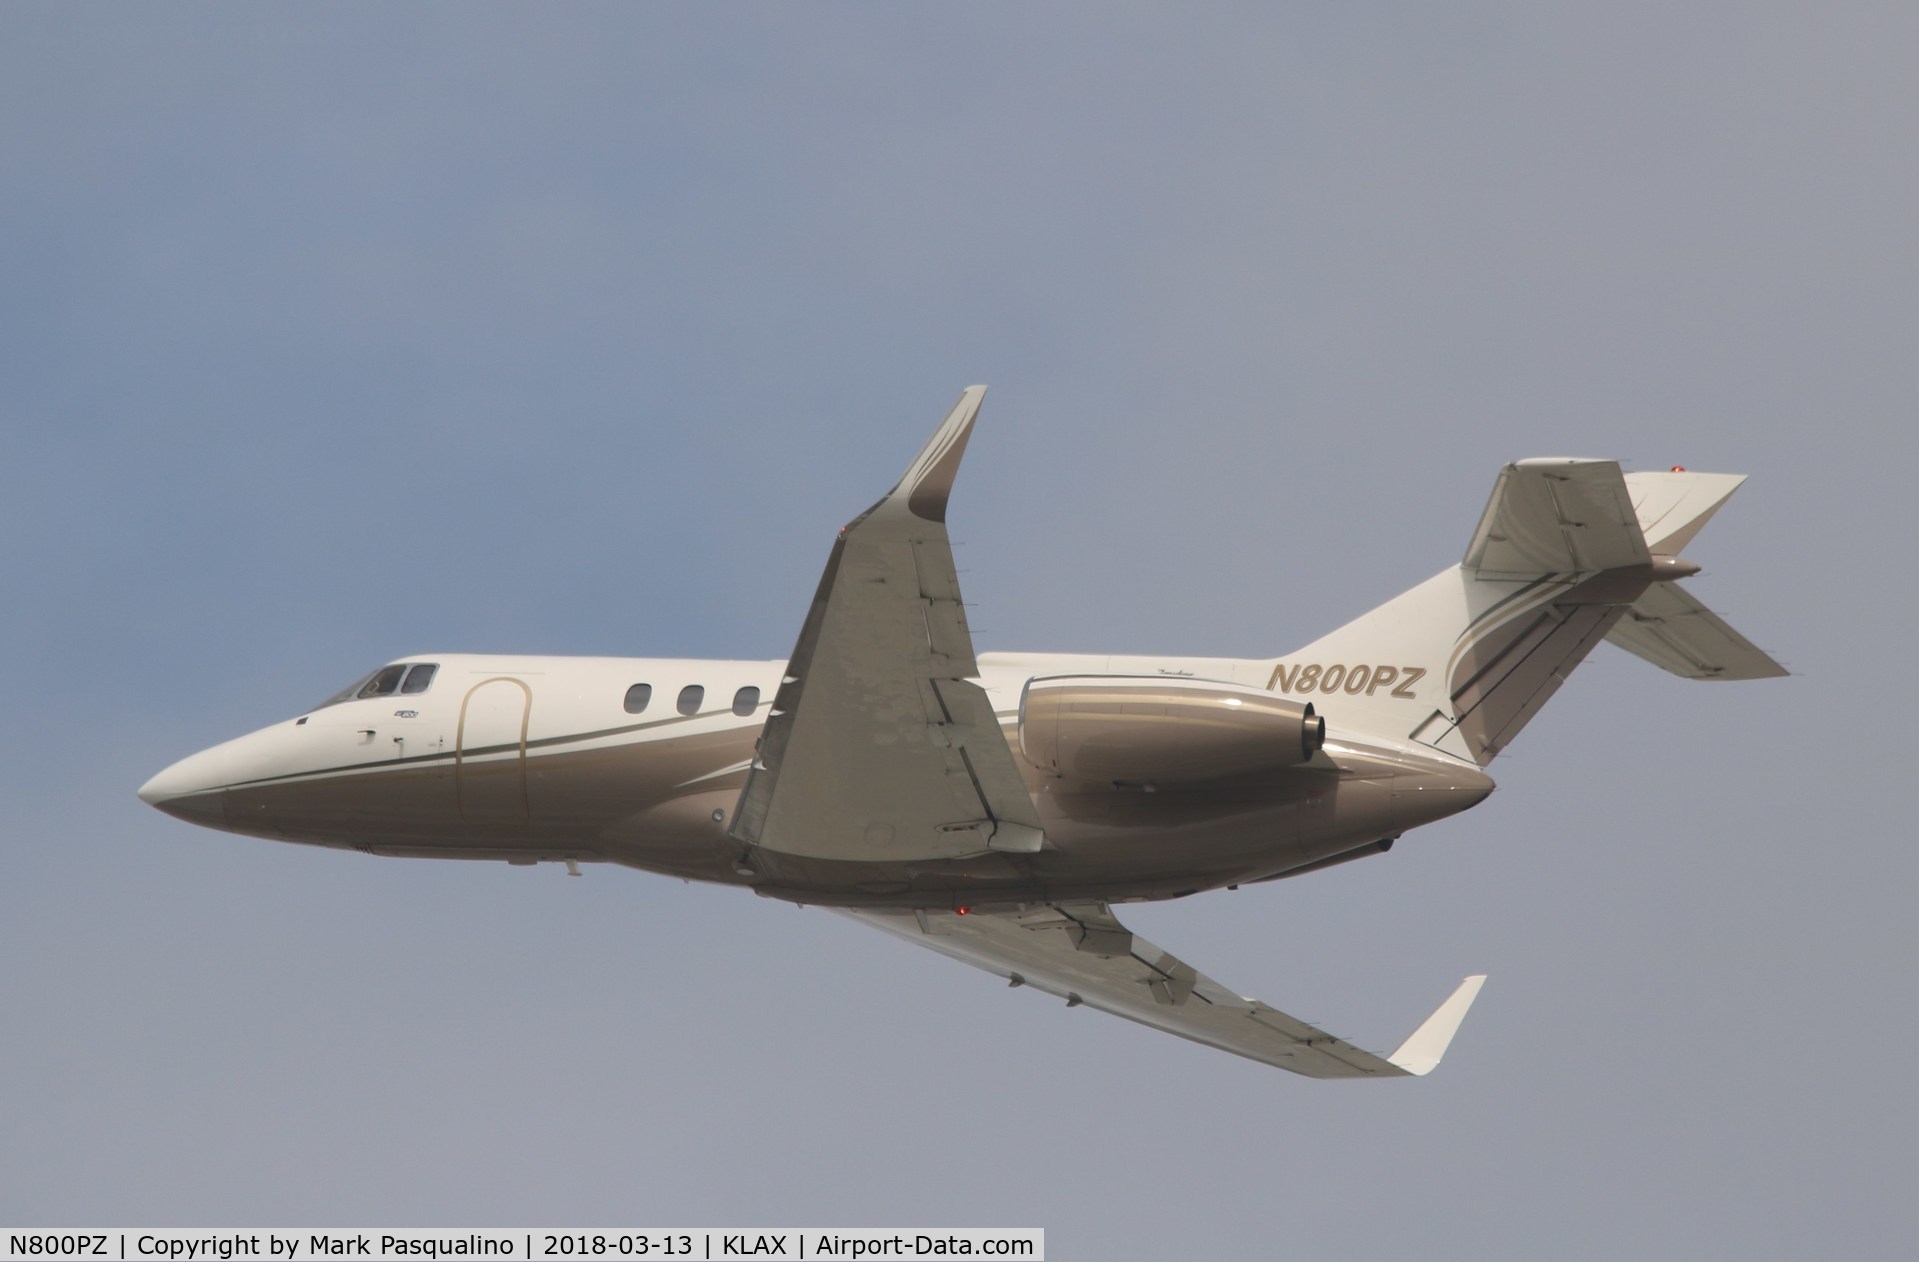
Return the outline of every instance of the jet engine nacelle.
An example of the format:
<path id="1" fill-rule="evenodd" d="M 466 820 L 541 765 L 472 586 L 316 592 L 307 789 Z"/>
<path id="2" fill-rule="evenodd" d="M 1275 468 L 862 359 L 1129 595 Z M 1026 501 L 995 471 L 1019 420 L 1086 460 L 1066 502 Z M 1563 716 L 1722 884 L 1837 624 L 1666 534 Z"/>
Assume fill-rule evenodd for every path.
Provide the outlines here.
<path id="1" fill-rule="evenodd" d="M 1041 772 L 1073 780 L 1174 785 L 1296 765 L 1309 760 L 1325 742 L 1324 719 L 1315 715 L 1312 705 L 1283 699 L 1267 691 L 1224 682 L 1158 677 L 1077 675 L 1033 678 L 1025 686 L 1020 705 L 1019 746 L 1022 757 Z"/>

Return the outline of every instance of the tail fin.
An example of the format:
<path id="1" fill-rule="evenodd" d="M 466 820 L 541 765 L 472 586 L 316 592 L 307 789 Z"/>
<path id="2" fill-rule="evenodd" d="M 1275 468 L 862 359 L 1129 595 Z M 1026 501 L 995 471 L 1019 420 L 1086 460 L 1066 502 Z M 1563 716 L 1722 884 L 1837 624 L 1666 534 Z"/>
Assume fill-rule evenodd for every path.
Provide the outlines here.
<path id="1" fill-rule="evenodd" d="M 1683 472 L 1623 474 L 1615 461 L 1535 458 L 1504 467 L 1461 563 L 1273 665 L 1268 688 L 1314 702 L 1335 735 L 1341 727 L 1419 741 L 1483 766 L 1501 752 L 1599 641 L 1607 638 L 1672 672 L 1694 678 L 1755 678 L 1786 674 L 1783 668 L 1672 583 L 1698 570 L 1676 556 L 1744 478 Z"/>

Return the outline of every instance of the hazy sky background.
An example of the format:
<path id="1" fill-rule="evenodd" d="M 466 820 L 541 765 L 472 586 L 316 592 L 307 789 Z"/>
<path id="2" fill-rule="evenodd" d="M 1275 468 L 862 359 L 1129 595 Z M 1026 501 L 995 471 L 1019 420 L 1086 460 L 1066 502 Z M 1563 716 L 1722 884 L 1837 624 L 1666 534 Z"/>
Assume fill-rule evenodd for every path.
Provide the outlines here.
<path id="1" fill-rule="evenodd" d="M 1915 1223 L 1913 707 L 1911 470 L 1919 342 L 1919 8 L 1893 5 L 469 6 L 79 6 L 0 6 L 0 649 L 13 672 L 0 763 L 0 1223 L 12 1225 L 1013 1225 L 1046 1227 L 1050 1257 L 1886 1258 L 1910 1252 Z M 1467 972 L 1492 977 L 1444 1066 L 1417 1082 L 1318 1084 L 1021 991 L 828 914 L 632 872 L 378 860 L 197 830 L 141 805 L 133 790 L 171 760 L 304 708 L 386 659 L 423 650 L 776 657 L 788 651 L 836 528 L 886 490 L 965 384 L 993 383 L 951 511 L 980 647 L 1277 655 L 1458 559 L 1502 461 L 1583 454 L 1753 475 L 1694 546 L 1694 592 L 1798 672 L 1777 683 L 1689 684 L 1604 646 L 1503 759 L 1488 803 L 1337 871 L 1128 913 L 1135 926 L 1228 984 L 1372 1047 L 1390 1048 Z"/>

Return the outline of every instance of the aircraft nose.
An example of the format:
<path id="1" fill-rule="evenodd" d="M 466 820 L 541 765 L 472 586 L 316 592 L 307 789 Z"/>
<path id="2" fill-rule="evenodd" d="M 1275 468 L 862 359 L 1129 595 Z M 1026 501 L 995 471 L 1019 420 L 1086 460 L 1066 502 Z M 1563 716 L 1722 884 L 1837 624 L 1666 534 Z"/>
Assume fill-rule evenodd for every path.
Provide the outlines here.
<path id="1" fill-rule="evenodd" d="M 173 764 L 150 779 L 138 791 L 138 796 L 145 802 L 168 814 L 187 822 L 205 826 L 222 827 L 226 824 L 224 780 L 208 755 L 215 751 L 203 751 Z"/>

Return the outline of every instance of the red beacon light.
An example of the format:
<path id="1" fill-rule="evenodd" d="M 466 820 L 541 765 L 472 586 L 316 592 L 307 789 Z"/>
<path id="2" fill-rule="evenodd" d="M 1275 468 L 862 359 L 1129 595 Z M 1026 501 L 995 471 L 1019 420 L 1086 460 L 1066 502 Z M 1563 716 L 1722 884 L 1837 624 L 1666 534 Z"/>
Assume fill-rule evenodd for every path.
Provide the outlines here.
<path id="1" fill-rule="evenodd" d="M 964 916 L 970 914 L 970 907 L 960 906 L 955 909 L 955 915 Z"/>
<path id="2" fill-rule="evenodd" d="M 1670 471 L 1674 473 L 1683 473 L 1687 471 L 1684 466 L 1676 464 L 1672 466 Z"/>

